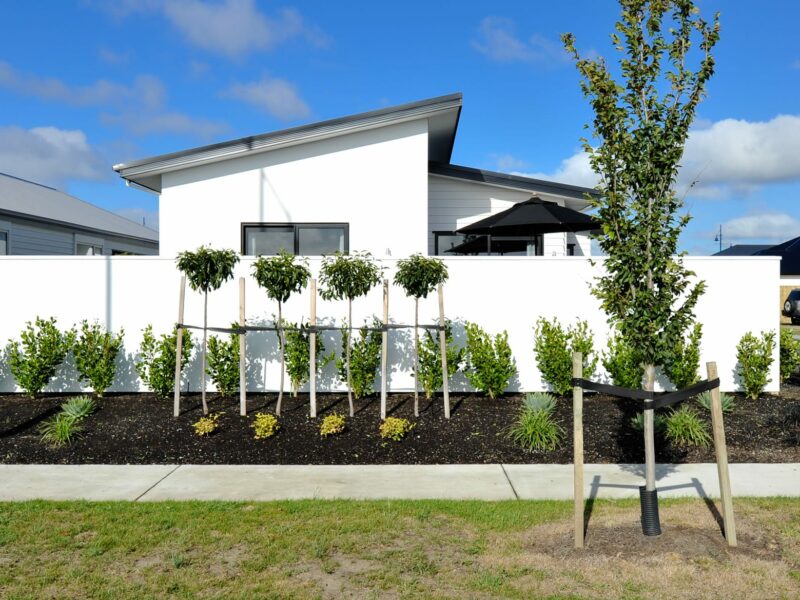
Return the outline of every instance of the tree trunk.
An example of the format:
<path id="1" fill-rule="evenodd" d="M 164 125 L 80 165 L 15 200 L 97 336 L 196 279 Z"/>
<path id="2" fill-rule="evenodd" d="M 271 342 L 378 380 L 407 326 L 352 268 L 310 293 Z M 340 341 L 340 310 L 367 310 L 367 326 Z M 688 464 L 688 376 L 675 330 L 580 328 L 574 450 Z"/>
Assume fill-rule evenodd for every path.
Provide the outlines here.
<path id="1" fill-rule="evenodd" d="M 646 491 L 652 491 L 656 489 L 655 482 L 655 461 L 654 438 L 654 410 L 644 410 L 644 434 L 645 456 L 645 467 Z M 655 373 L 655 368 L 653 364 L 645 365 L 644 389 L 650 391 L 654 391 Z"/>
<path id="2" fill-rule="evenodd" d="M 280 381 L 278 393 L 278 398 L 276 406 L 276 414 L 280 416 L 281 411 L 284 382 L 285 349 L 285 342 L 282 317 L 282 307 L 280 301 L 278 304 L 278 330 L 280 358 Z"/>
<path id="3" fill-rule="evenodd" d="M 209 413 L 206 397 L 206 360 L 207 338 L 207 303 L 208 293 L 204 292 L 204 315 L 203 338 L 203 343 L 201 359 L 201 396 L 204 416 Z"/>
<path id="4" fill-rule="evenodd" d="M 354 407 L 352 393 L 351 364 L 350 362 L 351 356 L 351 345 L 353 332 L 352 321 L 352 300 L 348 299 L 348 330 L 346 350 L 346 368 L 348 392 L 348 398 L 350 417 L 354 417 Z"/>
<path id="5" fill-rule="evenodd" d="M 415 298 L 414 347 L 414 413 L 415 417 L 419 417 L 419 385 L 418 381 L 419 377 L 419 344 L 418 321 L 418 312 L 419 298 Z"/>

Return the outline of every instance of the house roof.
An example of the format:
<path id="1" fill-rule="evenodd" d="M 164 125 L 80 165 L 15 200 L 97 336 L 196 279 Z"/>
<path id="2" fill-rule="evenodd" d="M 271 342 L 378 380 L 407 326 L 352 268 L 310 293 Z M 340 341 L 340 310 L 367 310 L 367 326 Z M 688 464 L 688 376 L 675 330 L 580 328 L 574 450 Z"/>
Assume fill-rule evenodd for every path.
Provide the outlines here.
<path id="1" fill-rule="evenodd" d="M 735 244 L 718 252 L 713 254 L 712 256 L 752 256 L 763 250 L 771 248 L 771 245 L 752 244 Z"/>
<path id="2" fill-rule="evenodd" d="M 454 142 L 462 104 L 462 93 L 447 95 L 287 129 L 237 139 L 115 165 L 113 169 L 124 179 L 155 192 L 161 192 L 161 180 L 164 173 L 267 151 L 403 122 L 427 118 L 429 122 L 429 158 L 449 163 Z"/>
<path id="3" fill-rule="evenodd" d="M 538 192 L 582 200 L 586 200 L 586 195 L 597 196 L 597 192 L 593 189 L 584 187 L 550 181 L 484 170 L 432 161 L 429 164 L 429 173 L 457 179 L 484 183 L 533 192 Z"/>
<path id="4" fill-rule="evenodd" d="M 783 276 L 788 275 L 800 275 L 800 237 L 796 237 L 780 244 L 758 251 L 755 255 L 766 256 L 781 256 L 780 274 Z"/>
<path id="5" fill-rule="evenodd" d="M 159 239 L 158 232 L 114 213 L 103 209 L 53 188 L 0 172 L 0 219 L 4 214 L 75 227 L 98 233 L 112 233 L 119 236 L 157 243 Z"/>

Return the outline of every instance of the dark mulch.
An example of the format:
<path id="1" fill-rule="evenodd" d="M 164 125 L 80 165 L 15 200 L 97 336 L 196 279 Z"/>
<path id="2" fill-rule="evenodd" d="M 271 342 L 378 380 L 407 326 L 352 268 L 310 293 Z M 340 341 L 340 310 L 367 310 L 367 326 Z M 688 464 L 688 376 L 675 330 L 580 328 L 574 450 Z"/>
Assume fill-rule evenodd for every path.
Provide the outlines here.
<path id="1" fill-rule="evenodd" d="M 379 404 L 377 397 L 356 402 L 356 414 L 343 434 L 323 440 L 318 434 L 319 422 L 308 419 L 308 395 L 286 399 L 279 433 L 269 440 L 254 440 L 251 425 L 256 411 L 273 412 L 276 394 L 250 394 L 248 418 L 238 416 L 238 399 L 210 398 L 211 411 L 222 411 L 219 431 L 208 438 L 198 438 L 191 425 L 202 415 L 199 395 L 184 397 L 184 412 L 178 419 L 172 418 L 172 402 L 148 394 L 112 395 L 100 400 L 98 410 L 85 421 L 86 431 L 69 446 L 55 450 L 40 443 L 38 428 L 41 422 L 56 412 L 65 396 L 49 396 L 33 401 L 21 395 L 0 396 L 0 463 L 62 463 L 321 464 L 572 463 L 572 398 L 560 399 L 555 416 L 566 433 L 560 448 L 547 454 L 523 452 L 505 434 L 518 412 L 522 396 L 510 395 L 494 400 L 471 394 L 452 395 L 452 420 L 444 420 L 441 397 L 422 404 L 422 412 L 411 434 L 401 442 L 385 441 L 378 436 Z M 735 412 L 725 416 L 729 459 L 733 462 L 800 462 L 800 387 L 796 383 L 786 386 L 781 396 L 765 396 L 753 402 L 738 396 Z M 634 402 L 587 394 L 584 410 L 585 461 L 600 463 L 643 463 L 642 436 L 628 425 L 637 408 Z M 657 443 L 657 460 L 663 463 L 714 462 L 713 449 L 679 449 L 662 440 Z M 332 412 L 347 413 L 346 395 L 322 394 L 318 396 L 321 417 Z M 390 394 L 390 414 L 413 419 L 413 395 Z"/>

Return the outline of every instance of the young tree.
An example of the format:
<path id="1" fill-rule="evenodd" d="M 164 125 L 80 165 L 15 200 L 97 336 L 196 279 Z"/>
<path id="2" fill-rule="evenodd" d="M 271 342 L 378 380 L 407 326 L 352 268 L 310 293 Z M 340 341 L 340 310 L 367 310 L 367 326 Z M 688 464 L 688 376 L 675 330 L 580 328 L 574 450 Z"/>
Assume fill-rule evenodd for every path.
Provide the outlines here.
<path id="1" fill-rule="evenodd" d="M 350 416 L 354 416 L 354 408 L 352 394 L 352 382 L 350 358 L 351 354 L 352 326 L 352 301 L 356 298 L 366 295 L 371 289 L 380 283 L 383 269 L 377 265 L 370 253 L 356 253 L 352 255 L 347 255 L 338 252 L 331 256 L 327 256 L 323 259 L 320 274 L 320 282 L 323 287 L 320 291 L 321 298 L 328 300 L 348 299 L 348 315 L 347 326 L 351 333 L 345 341 L 345 349 L 346 357 L 345 361 L 348 389 L 348 397 Z"/>
<path id="2" fill-rule="evenodd" d="M 402 287 L 407 295 L 413 297 L 415 302 L 414 333 L 414 380 L 415 384 L 414 397 L 414 415 L 419 417 L 419 342 L 418 323 L 419 299 L 425 297 L 448 279 L 448 269 L 441 259 L 425 257 L 420 254 L 413 254 L 409 258 L 398 261 L 394 283 Z"/>
<path id="3" fill-rule="evenodd" d="M 265 289 L 269 298 L 278 302 L 278 313 L 277 326 L 281 358 L 279 395 L 276 407 L 276 414 L 280 416 L 284 383 L 285 347 L 286 342 L 282 312 L 282 306 L 294 292 L 299 292 L 307 286 L 311 274 L 307 266 L 307 260 L 296 261 L 294 255 L 288 253 L 284 250 L 280 250 L 278 255 L 270 258 L 259 257 L 253 265 L 253 275 L 259 286 Z"/>
<path id="4" fill-rule="evenodd" d="M 206 398 L 206 363 L 207 341 L 207 318 L 208 292 L 219 289 L 222 284 L 233 277 L 233 269 L 240 259 L 235 251 L 227 249 L 216 250 L 202 246 L 193 252 L 189 251 L 181 252 L 176 259 L 177 267 L 186 277 L 191 288 L 204 294 L 203 341 L 201 359 L 201 394 L 204 415 L 209 413 Z"/>
<path id="5" fill-rule="evenodd" d="M 599 298 L 611 324 L 635 350 L 645 367 L 645 389 L 653 390 L 655 365 L 663 365 L 691 322 L 694 308 L 705 287 L 702 281 L 693 285 L 690 280 L 693 275 L 676 255 L 678 238 L 690 216 L 677 214 L 683 203 L 674 190 L 680 161 L 696 108 L 703 96 L 706 83 L 715 71 L 711 51 L 719 37 L 718 14 L 710 24 L 701 18 L 692 0 L 620 0 L 622 12 L 611 40 L 620 55 L 621 84 L 614 77 L 602 58 L 581 58 L 576 48 L 573 34 L 561 36 L 582 77 L 581 87 L 594 109 L 593 135 L 596 148 L 583 139 L 592 167 L 600 175 L 597 198 L 592 201 L 603 228 L 597 242 L 607 256 L 604 276 L 597 278 L 593 293 Z M 646 491 L 655 491 L 653 410 L 645 411 Z"/>
<path id="6" fill-rule="evenodd" d="M 106 389 L 110 387 L 113 382 L 116 370 L 116 358 L 122 346 L 124 334 L 124 330 L 120 330 L 118 334 L 108 331 L 97 322 L 90 323 L 86 320 L 82 320 L 72 348 L 76 368 L 82 382 L 89 383 L 97 396 L 102 397 Z"/>

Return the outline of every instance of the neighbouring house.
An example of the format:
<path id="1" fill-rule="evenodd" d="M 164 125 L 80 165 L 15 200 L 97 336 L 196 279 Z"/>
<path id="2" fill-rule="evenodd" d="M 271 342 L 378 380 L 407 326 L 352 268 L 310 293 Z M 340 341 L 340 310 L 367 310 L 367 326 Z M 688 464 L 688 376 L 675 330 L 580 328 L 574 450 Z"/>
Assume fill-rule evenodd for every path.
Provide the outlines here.
<path id="1" fill-rule="evenodd" d="M 5 174 L 0 173 L 0 255 L 158 255 L 158 232 L 116 214 L 93 205 L 53 188 Z"/>
<path id="2" fill-rule="evenodd" d="M 587 209 L 588 188 L 454 165 L 450 163 L 462 107 L 462 97 L 459 93 L 115 165 L 114 169 L 131 184 L 159 194 L 160 254 L 166 257 L 205 244 L 239 249 L 244 255 L 275 254 L 281 248 L 306 256 L 364 249 L 379 257 L 402 257 L 414 253 L 437 255 L 465 240 L 455 230 L 534 197 L 580 211 Z M 532 236 L 523 253 L 546 256 L 590 255 L 589 235 L 561 232 Z"/>

